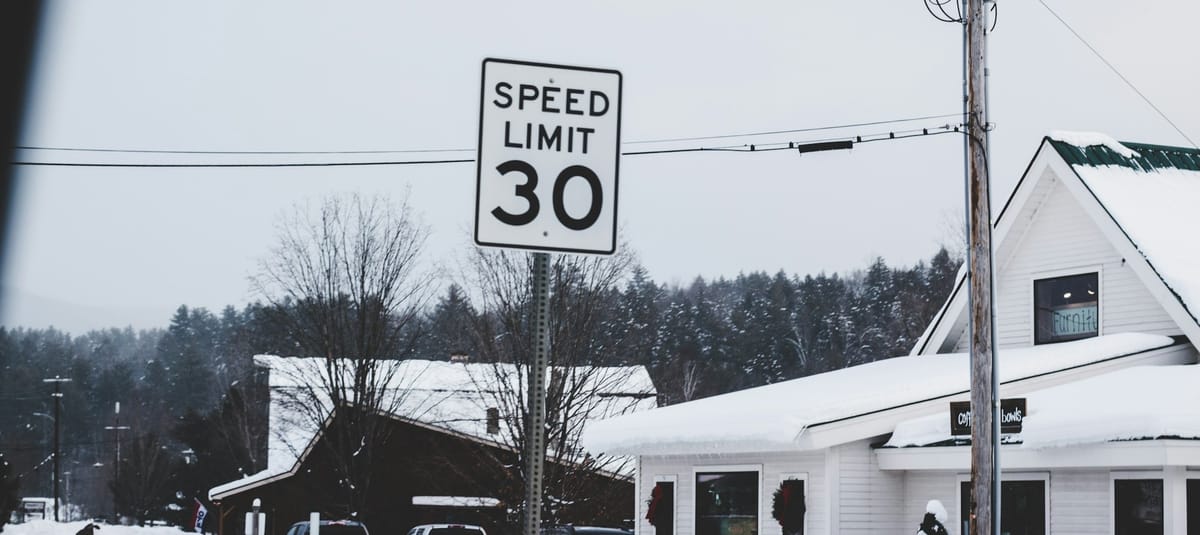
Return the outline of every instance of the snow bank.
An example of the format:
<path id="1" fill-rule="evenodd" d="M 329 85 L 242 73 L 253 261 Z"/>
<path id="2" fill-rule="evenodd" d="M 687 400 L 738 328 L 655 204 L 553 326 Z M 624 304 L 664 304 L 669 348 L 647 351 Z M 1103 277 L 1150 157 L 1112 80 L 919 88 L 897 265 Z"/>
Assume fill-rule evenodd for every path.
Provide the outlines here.
<path id="1" fill-rule="evenodd" d="M 35 520 L 26 523 L 18 524 L 5 524 L 3 531 L 3 535 L 73 535 L 88 524 L 88 521 L 68 522 L 61 523 L 50 520 Z M 185 532 L 176 527 L 166 527 L 162 526 L 150 527 L 129 526 L 105 524 L 97 524 L 100 528 L 95 535 L 181 535 Z"/>
<path id="2" fill-rule="evenodd" d="M 802 433 L 809 426 L 969 391 L 969 356 L 964 353 L 948 354 L 898 357 L 840 370 L 596 422 L 586 430 L 582 439 L 587 450 L 621 455 L 688 454 L 793 450 Z M 1134 333 L 1121 333 L 1067 343 L 1001 350 L 997 352 L 1001 382 L 1008 382 L 1171 345 L 1171 337 Z"/>
<path id="3" fill-rule="evenodd" d="M 1084 148 L 1091 146 L 1103 146 L 1117 153 L 1126 158 L 1133 158 L 1138 157 L 1138 153 L 1127 147 L 1106 134 L 1094 132 L 1053 131 L 1048 134 L 1051 139 L 1073 145 L 1077 147 Z"/>

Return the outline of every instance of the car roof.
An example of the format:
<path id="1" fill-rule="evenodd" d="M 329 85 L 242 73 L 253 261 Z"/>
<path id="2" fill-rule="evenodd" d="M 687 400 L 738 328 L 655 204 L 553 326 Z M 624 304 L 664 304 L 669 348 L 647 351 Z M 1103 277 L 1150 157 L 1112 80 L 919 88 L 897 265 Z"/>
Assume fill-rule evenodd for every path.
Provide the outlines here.
<path id="1" fill-rule="evenodd" d="M 445 523 L 441 524 L 426 524 L 414 526 L 412 529 L 425 528 L 460 528 L 483 529 L 481 526 L 468 524 L 450 523 Z"/>
<path id="2" fill-rule="evenodd" d="M 323 526 L 337 525 L 354 526 L 365 526 L 362 522 L 354 520 L 320 520 L 320 525 Z M 292 526 L 301 525 L 306 525 L 310 523 L 310 521 L 307 520 L 303 521 L 299 521 L 292 524 Z"/>
<path id="3" fill-rule="evenodd" d="M 547 526 L 542 529 L 569 529 L 575 532 L 586 532 L 597 533 L 616 534 L 620 533 L 627 534 L 632 531 L 621 528 L 611 527 L 589 526 L 560 525 L 558 526 Z"/>

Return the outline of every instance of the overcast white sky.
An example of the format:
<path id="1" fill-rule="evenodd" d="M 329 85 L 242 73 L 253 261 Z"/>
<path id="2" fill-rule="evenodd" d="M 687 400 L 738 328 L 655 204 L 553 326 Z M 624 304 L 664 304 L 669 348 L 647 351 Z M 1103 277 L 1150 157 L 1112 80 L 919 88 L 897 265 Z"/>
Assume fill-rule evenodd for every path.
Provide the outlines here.
<path id="1" fill-rule="evenodd" d="M 746 2 L 482 2 L 146 1 L 52 2 L 24 145 L 59 147 L 209 150 L 386 150 L 474 148 L 477 133 L 480 61 L 494 57 L 619 69 L 624 75 L 623 139 L 627 141 L 793 129 L 960 112 L 961 48 L 959 27 L 935 21 L 917 0 Z M 246 278 L 273 242 L 275 220 L 288 206 L 334 192 L 411 192 L 411 201 L 433 230 L 428 259 L 448 262 L 471 246 L 475 172 L 474 164 L 427 166 L 290 169 L 156 169 L 24 168 L 20 169 L 0 324 L 85 330 L 102 326 L 163 326 L 178 304 L 219 308 L 252 300 Z M 711 153 L 624 157 L 621 162 L 619 214 L 626 238 L 656 281 L 681 282 L 754 270 L 810 273 L 861 268 L 875 255 L 901 265 L 929 257 L 948 236 L 944 221 L 962 211 L 962 138 L 948 135 L 860 145 L 851 151 L 798 155 L 788 152 L 749 154 Z M 1102 131 L 1119 139 L 1186 146 L 1187 142 L 1034 0 L 1001 1 L 997 28 L 990 40 L 993 198 L 1002 203 L 1044 134 L 1052 130 Z M 1046 0 L 1192 138 L 1200 140 L 1198 3 L 1189 1 Z M 23 160 L 90 161 L 249 161 L 250 157 L 132 155 L 26 151 Z M 946 124 L 954 118 L 837 131 L 681 144 L 687 146 L 813 139 Z M 265 162 L 346 159 L 340 156 L 288 156 Z M 470 152 L 436 155 L 473 158 Z"/>

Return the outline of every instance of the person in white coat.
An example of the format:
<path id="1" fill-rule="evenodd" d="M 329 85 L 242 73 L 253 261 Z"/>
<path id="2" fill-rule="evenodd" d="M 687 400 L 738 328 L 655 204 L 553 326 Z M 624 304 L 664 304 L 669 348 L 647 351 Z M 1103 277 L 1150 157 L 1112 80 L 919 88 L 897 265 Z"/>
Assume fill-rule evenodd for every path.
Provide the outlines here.
<path id="1" fill-rule="evenodd" d="M 936 500 L 931 500 L 927 503 L 926 512 L 918 530 L 917 535 L 950 535 L 944 525 L 948 516 L 945 508 L 941 502 Z"/>

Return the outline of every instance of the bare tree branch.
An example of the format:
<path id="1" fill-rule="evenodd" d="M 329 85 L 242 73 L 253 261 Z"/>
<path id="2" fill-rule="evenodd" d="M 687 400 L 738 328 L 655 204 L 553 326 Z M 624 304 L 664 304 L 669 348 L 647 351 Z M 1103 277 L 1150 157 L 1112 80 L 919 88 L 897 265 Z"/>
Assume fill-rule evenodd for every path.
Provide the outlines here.
<path id="1" fill-rule="evenodd" d="M 413 350 L 415 321 L 430 295 L 432 272 L 423 269 L 420 258 L 429 230 L 416 219 L 406 201 L 395 203 L 386 198 L 355 195 L 327 198 L 317 206 L 298 206 L 278 224 L 279 243 L 263 261 L 252 283 L 258 294 L 280 313 L 299 350 L 307 356 L 321 357 L 319 365 L 293 371 L 304 376 L 291 378 L 296 386 L 287 390 L 286 403 L 299 421 L 294 424 L 321 430 L 341 486 L 333 492 L 345 514 L 363 514 L 370 489 L 373 452 L 387 441 L 390 426 L 377 415 L 393 413 L 403 403 L 402 382 L 400 360 Z M 329 426 L 331 412 L 337 415 Z"/>

